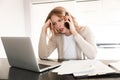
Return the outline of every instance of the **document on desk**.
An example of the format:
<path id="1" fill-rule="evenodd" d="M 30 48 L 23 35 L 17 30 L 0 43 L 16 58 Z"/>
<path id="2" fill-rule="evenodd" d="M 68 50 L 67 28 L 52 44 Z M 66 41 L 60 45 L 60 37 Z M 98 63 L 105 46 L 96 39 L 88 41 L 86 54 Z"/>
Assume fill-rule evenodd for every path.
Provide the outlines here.
<path id="1" fill-rule="evenodd" d="M 72 74 L 77 77 L 78 76 L 90 76 L 101 75 L 109 73 L 114 73 L 117 71 L 113 69 L 106 65 L 100 61 L 96 60 L 71 60 L 69 61 L 64 61 L 61 65 L 61 66 L 53 70 L 52 72 L 55 72 L 59 74 L 59 75 Z"/>
<path id="2" fill-rule="evenodd" d="M 73 75 L 77 77 L 78 76 L 92 76 L 101 75 L 105 75 L 111 73 L 116 73 L 116 70 L 112 69 L 112 68 L 105 64 L 100 61 L 97 60 L 95 61 L 93 67 L 94 65 L 94 69 L 93 70 L 89 72 L 85 72 L 81 73 L 82 72 L 73 73 Z"/>
<path id="3" fill-rule="evenodd" d="M 109 63 L 109 66 L 116 70 L 116 71 L 120 72 L 120 61 L 115 62 Z"/>
<path id="4" fill-rule="evenodd" d="M 72 60 L 68 61 L 65 61 L 61 63 L 61 66 L 53 70 L 52 72 L 55 72 L 59 74 L 60 75 L 68 74 L 79 73 L 80 71 L 80 73 L 92 71 L 94 68 L 93 63 L 94 65 L 94 60 Z"/>

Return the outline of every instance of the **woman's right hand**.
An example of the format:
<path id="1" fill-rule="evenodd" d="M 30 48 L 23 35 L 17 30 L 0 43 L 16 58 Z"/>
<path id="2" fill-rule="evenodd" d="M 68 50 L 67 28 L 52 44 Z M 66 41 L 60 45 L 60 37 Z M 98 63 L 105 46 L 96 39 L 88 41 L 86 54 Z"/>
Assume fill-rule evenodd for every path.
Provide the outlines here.
<path id="1" fill-rule="evenodd" d="M 51 20 L 49 19 L 44 25 L 42 29 L 43 31 L 47 33 L 47 29 L 50 28 L 51 28 Z"/>

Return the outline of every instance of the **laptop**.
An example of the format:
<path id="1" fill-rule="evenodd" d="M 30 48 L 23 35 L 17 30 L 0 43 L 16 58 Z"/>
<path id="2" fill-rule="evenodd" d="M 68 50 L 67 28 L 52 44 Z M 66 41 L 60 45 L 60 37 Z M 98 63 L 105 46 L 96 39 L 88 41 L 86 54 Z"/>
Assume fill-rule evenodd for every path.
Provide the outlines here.
<path id="1" fill-rule="evenodd" d="M 37 72 L 41 72 L 55 68 L 60 66 L 60 63 L 52 64 L 54 65 L 50 64 L 49 65 L 47 64 L 42 64 L 44 63 L 41 64 L 39 63 L 35 55 L 34 48 L 33 50 L 32 42 L 30 37 L 1 37 L 2 42 L 8 59 L 8 61 L 10 65 L 11 66 L 15 67 L 29 70 Z M 42 60 L 41 61 L 42 63 Z M 48 62 L 49 64 L 49 61 Z"/>

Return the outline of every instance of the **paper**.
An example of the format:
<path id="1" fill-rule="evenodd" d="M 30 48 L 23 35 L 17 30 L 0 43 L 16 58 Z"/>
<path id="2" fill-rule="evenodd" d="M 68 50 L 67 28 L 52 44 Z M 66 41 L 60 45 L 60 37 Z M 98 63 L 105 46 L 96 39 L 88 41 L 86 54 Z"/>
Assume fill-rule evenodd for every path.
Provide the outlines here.
<path id="1" fill-rule="evenodd" d="M 80 73 L 82 72 L 74 73 L 72 74 L 75 76 L 81 76 L 85 75 L 90 76 L 101 75 L 109 73 L 115 73 L 117 71 L 109 67 L 103 63 L 99 61 L 96 60 L 94 63 L 94 69 L 92 71 L 88 72 Z"/>
<path id="2" fill-rule="evenodd" d="M 61 66 L 53 70 L 52 72 L 55 72 L 59 74 L 59 75 L 70 74 L 76 73 L 81 72 L 79 73 L 89 72 L 93 70 L 94 68 L 93 63 L 94 65 L 94 60 L 69 60 L 71 61 L 66 61 L 62 62 Z"/>
<path id="3" fill-rule="evenodd" d="M 120 71 L 120 61 L 115 62 L 109 63 L 109 66 L 113 68 L 118 71 Z"/>

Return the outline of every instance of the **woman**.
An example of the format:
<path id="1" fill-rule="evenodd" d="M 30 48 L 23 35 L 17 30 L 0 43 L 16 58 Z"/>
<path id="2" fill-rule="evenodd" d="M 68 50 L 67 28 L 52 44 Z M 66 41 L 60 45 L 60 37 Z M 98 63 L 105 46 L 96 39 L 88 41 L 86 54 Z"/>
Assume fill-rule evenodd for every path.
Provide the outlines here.
<path id="1" fill-rule="evenodd" d="M 79 26 L 75 20 L 75 18 L 68 12 L 67 12 L 65 8 L 61 7 L 55 7 L 48 15 L 45 23 L 43 27 L 42 26 L 42 30 L 39 42 L 39 57 L 42 59 L 46 59 L 57 47 L 58 55 L 58 59 L 94 59 L 96 55 L 96 45 L 92 36 L 92 34 L 89 28 L 84 26 Z M 52 33 L 52 34 L 47 43 L 47 36 L 48 30 L 49 28 Z"/>

